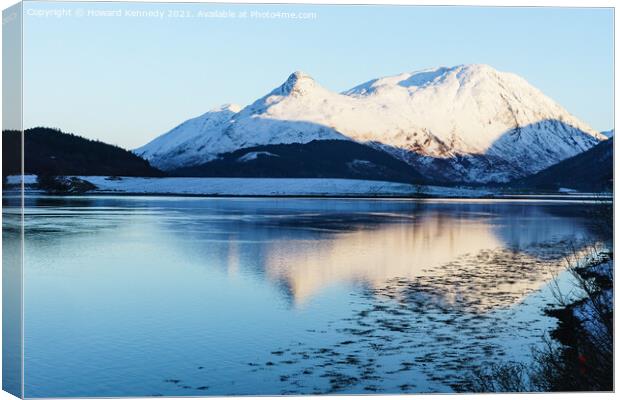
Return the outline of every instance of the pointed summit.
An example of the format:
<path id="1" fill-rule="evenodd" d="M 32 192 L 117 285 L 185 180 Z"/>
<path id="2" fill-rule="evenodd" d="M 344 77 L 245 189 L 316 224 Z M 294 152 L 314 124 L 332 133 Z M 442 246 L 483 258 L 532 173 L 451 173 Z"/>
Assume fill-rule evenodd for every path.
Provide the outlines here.
<path id="1" fill-rule="evenodd" d="M 291 83 L 296 84 L 303 81 L 309 81 L 314 82 L 314 79 L 308 74 L 302 71 L 295 71 L 288 77 L 287 82 L 287 83 Z"/>
<path id="2" fill-rule="evenodd" d="M 290 75 L 284 84 L 275 90 L 280 92 L 278 94 L 285 96 L 292 95 L 304 95 L 317 86 L 317 85 L 313 78 L 309 75 L 301 71 L 296 71 Z"/>

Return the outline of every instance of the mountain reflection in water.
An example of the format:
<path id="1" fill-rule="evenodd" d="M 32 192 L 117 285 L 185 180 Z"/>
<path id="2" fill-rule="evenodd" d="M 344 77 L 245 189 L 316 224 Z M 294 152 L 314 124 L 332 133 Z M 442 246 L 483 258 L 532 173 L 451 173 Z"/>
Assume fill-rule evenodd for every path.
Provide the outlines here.
<path id="1" fill-rule="evenodd" d="M 552 276 L 565 266 L 564 259 L 581 243 L 586 228 L 541 210 L 519 215 L 509 216 L 513 223 L 498 222 L 496 213 L 481 212 L 444 214 L 441 210 L 431 210 L 415 216 L 401 216 L 401 221 L 395 223 L 393 215 L 387 216 L 375 215 L 378 221 L 384 219 L 389 222 L 372 224 L 366 223 L 353 225 L 335 232 L 326 232 L 318 238 L 296 240 L 291 238 L 269 241 L 265 263 L 268 279 L 280 282 L 286 287 L 295 304 L 301 305 L 315 294 L 335 283 L 358 282 L 373 289 L 380 289 L 396 278 L 402 281 L 424 280 L 442 285 L 434 288 L 447 300 L 466 302 L 465 298 L 478 297 L 478 302 L 496 306 L 508 306 L 547 282 Z M 295 226 L 320 226 L 324 216 L 318 215 L 312 217 L 294 218 Z M 347 220 L 347 216 L 339 215 L 340 220 Z M 497 253 L 492 250 L 504 250 Z"/>
<path id="2" fill-rule="evenodd" d="M 551 323 L 541 312 L 551 299 L 544 289 L 552 276 L 565 266 L 565 259 L 592 237 L 587 215 L 590 204 L 557 202 L 443 201 L 312 199 L 215 199 L 160 197 L 56 197 L 34 196 L 26 198 L 25 263 L 25 388 L 27 397 L 190 395 L 349 393 L 399 393 L 448 391 L 463 378 L 463 368 L 484 361 L 527 358 L 531 346 L 538 344 Z"/>

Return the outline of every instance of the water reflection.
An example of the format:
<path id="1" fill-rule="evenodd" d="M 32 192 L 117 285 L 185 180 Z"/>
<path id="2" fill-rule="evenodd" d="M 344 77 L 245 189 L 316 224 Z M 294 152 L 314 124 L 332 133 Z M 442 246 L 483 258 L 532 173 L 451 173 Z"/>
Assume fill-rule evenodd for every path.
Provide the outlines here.
<path id="1" fill-rule="evenodd" d="M 34 197 L 26 201 L 26 393 L 28 397 L 256 394 L 311 393 L 345 390 L 351 393 L 384 392 L 416 391 L 445 390 L 459 367 L 475 356 L 489 359 L 510 353 L 507 348 L 522 349 L 540 340 L 540 330 L 546 326 L 539 313 L 547 297 L 531 295 L 563 266 L 563 257 L 590 235 L 584 204 L 497 202 L 470 202 L 289 199 L 229 199 L 110 197 L 60 198 Z M 69 330 L 73 340 L 65 340 Z"/>
<path id="2" fill-rule="evenodd" d="M 391 278 L 400 277 L 410 279 L 427 274 L 435 274 L 433 270 L 465 254 L 502 246 L 501 241 L 493 232 L 491 227 L 483 219 L 472 221 L 465 221 L 434 214 L 416 219 L 409 223 L 393 224 L 341 233 L 327 234 L 317 240 L 309 240 L 279 239 L 269 243 L 266 262 L 267 276 L 273 280 L 282 280 L 288 286 L 296 304 L 301 304 L 321 290 L 336 283 L 361 283 L 374 288 L 382 287 Z"/>
<path id="3" fill-rule="evenodd" d="M 301 305 L 325 289 L 338 284 L 355 284 L 378 289 L 394 278 L 410 280 L 425 276 L 437 277 L 456 273 L 465 277 L 486 265 L 496 269 L 496 289 L 525 293 L 524 288 L 538 287 L 549 279 L 549 273 L 557 272 L 557 268 L 524 268 L 515 276 L 503 276 L 503 266 L 511 263 L 534 264 L 550 257 L 556 261 L 563 258 L 589 234 L 587 220 L 581 217 L 583 205 L 537 205 L 517 203 L 445 203 L 398 201 L 302 200 L 197 199 L 52 197 L 34 197 L 28 204 L 28 233 L 37 239 L 39 234 L 50 233 L 73 235 L 108 232 L 135 225 L 141 230 L 159 234 L 158 238 L 181 248 L 182 252 L 202 261 L 207 268 L 217 267 L 230 275 L 247 274 L 273 282 L 296 305 Z M 484 260 L 484 251 L 510 248 L 512 261 Z M 455 271 L 455 265 L 467 265 Z"/>
<path id="4" fill-rule="evenodd" d="M 21 200 L 19 195 L 13 196 L 7 195 L 3 190 L 2 229 L 2 356 L 3 391 L 4 390 L 18 397 L 22 394 L 22 328 L 22 249 Z"/>

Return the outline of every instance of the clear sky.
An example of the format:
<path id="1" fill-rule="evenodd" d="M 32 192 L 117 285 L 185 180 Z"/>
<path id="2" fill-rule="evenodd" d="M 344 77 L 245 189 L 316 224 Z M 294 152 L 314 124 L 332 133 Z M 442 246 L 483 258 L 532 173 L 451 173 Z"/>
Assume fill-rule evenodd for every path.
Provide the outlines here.
<path id="1" fill-rule="evenodd" d="M 224 103 L 248 104 L 280 84 L 295 70 L 304 70 L 325 87 L 335 91 L 343 91 L 373 78 L 431 67 L 475 63 L 482 63 L 520 75 L 595 129 L 604 130 L 613 128 L 613 13 L 612 9 L 373 6 L 238 5 L 105 3 L 47 3 L 29 2 L 24 7 L 24 127 L 49 126 L 129 148 L 140 146 L 184 121 Z M 266 11 L 315 12 L 316 19 L 241 18 L 239 12 Z M 200 17 L 197 11 L 236 11 L 235 18 Z M 132 10 L 165 12 L 165 16 L 127 16 Z M 122 16 L 93 16 L 92 10 L 122 11 Z M 173 10 L 192 12 L 191 17 L 166 13 Z"/>

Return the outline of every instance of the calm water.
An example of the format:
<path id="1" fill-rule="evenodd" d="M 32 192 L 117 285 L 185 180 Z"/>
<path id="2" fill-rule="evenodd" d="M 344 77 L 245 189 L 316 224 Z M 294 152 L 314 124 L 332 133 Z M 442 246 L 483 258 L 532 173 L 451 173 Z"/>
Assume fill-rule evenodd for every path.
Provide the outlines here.
<path id="1" fill-rule="evenodd" d="M 485 361 L 528 360 L 531 346 L 540 344 L 542 335 L 554 326 L 554 321 L 544 316 L 541 309 L 554 301 L 547 284 L 564 266 L 564 257 L 590 237 L 585 206 L 581 203 L 303 199 L 223 199 L 120 197 L 32 197 L 27 200 L 25 259 L 25 395 L 29 397 L 329 393 L 392 393 L 449 391 L 466 377 L 468 369 Z"/>

